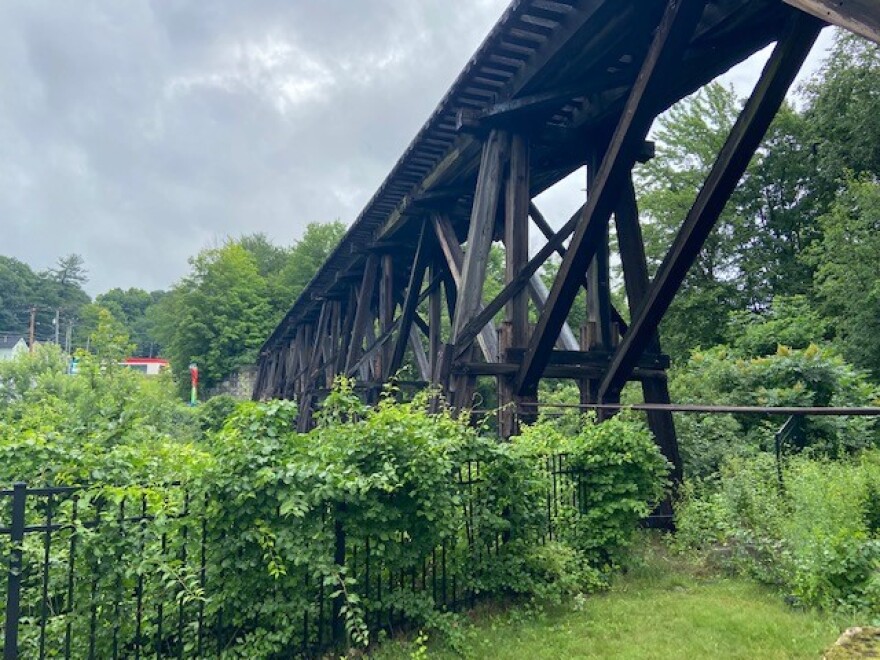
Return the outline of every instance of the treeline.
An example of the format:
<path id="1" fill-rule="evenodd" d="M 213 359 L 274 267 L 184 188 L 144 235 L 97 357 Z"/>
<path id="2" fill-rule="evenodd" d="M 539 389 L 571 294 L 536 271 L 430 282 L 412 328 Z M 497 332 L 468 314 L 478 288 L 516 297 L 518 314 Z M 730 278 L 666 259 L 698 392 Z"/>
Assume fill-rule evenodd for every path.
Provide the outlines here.
<path id="1" fill-rule="evenodd" d="M 91 299 L 83 288 L 89 279 L 82 257 L 74 254 L 59 259 L 56 266 L 41 272 L 12 257 L 0 257 L 0 332 L 28 337 L 31 311 L 35 309 L 35 337 L 38 342 L 56 342 L 70 351 L 88 349 L 102 317 L 114 324 L 114 331 L 128 335 L 131 355 L 168 357 L 181 382 L 191 361 L 200 365 L 202 383 L 209 388 L 242 366 L 255 363 L 258 348 L 309 281 L 344 233 L 343 223 L 309 224 L 301 240 L 288 247 L 274 245 L 261 233 L 228 240 L 221 246 L 204 250 L 190 260 L 191 273 L 166 291 L 114 288 Z"/>

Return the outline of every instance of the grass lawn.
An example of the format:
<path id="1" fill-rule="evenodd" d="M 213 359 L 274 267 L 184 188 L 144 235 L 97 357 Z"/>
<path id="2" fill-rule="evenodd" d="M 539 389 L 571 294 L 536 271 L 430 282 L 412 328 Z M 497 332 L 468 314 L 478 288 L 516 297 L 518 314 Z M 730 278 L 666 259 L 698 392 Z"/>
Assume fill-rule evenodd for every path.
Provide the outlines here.
<path id="1" fill-rule="evenodd" d="M 711 575 L 655 549 L 647 554 L 644 565 L 617 579 L 609 592 L 582 598 L 579 608 L 572 605 L 534 616 L 521 608 L 502 613 L 479 612 L 466 633 L 468 657 L 479 658 L 530 660 L 570 658 L 659 659 L 725 658 L 759 659 L 818 658 L 837 638 L 846 623 L 816 612 L 799 612 L 788 607 L 779 595 L 748 580 Z M 417 645 L 412 642 L 396 641 L 387 643 L 373 657 L 388 660 L 412 657 Z M 428 644 L 428 658 L 460 657 L 438 644 Z"/>

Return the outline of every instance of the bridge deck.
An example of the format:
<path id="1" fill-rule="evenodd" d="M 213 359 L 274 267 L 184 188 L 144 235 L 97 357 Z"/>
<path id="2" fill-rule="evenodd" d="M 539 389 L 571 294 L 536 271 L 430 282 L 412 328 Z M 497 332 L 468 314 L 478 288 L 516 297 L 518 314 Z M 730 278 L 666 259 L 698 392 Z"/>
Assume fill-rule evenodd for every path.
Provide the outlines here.
<path id="1" fill-rule="evenodd" d="M 481 139 L 466 129 L 470 119 L 479 118 L 484 126 L 495 119 L 526 124 L 532 141 L 531 195 L 537 195 L 586 163 L 585 141 L 612 128 L 636 77 L 650 39 L 667 2 L 663 0 L 515 0 L 501 17 L 325 264 L 263 346 L 265 353 L 289 340 L 296 325 L 316 320 L 322 299 L 346 296 L 348 284 L 359 276 L 369 251 L 390 241 L 415 243 L 417 219 L 426 201 L 444 199 L 458 238 L 464 241 L 480 157 Z M 787 17 L 795 10 L 777 0 L 720 0 L 709 2 L 679 70 L 668 81 L 667 92 L 658 113 L 777 39 Z M 409 274 L 411 252 L 406 251 L 393 275 L 404 284 Z"/>

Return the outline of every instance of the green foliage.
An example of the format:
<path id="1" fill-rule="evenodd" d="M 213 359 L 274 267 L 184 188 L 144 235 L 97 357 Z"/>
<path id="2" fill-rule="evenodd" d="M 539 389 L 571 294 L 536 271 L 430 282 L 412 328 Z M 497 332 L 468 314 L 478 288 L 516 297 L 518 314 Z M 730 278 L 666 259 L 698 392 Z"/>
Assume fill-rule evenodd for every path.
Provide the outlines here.
<path id="1" fill-rule="evenodd" d="M 837 342 L 845 356 L 854 363 L 870 370 L 875 377 L 880 377 L 880 270 L 877 266 L 880 261 L 880 185 L 874 180 L 863 179 L 849 181 L 845 190 L 837 199 L 829 212 L 820 219 L 824 234 L 823 240 L 811 254 L 812 263 L 816 266 L 816 285 L 826 315 L 835 319 Z"/>
<path id="2" fill-rule="evenodd" d="M 870 405 L 880 396 L 876 387 L 832 350 L 819 348 L 812 344 L 800 351 L 780 345 L 774 354 L 750 358 L 735 348 L 720 346 L 693 354 L 688 362 L 674 371 L 669 385 L 673 400 L 686 403 L 781 406 L 847 406 Z M 704 477 L 716 472 L 726 455 L 752 455 L 759 451 L 773 451 L 773 435 L 783 421 L 763 415 L 708 416 L 687 415 L 676 421 L 686 474 L 692 477 Z M 876 419 L 851 417 L 821 417 L 805 419 L 792 439 L 792 447 L 830 456 L 838 456 L 879 443 L 880 433 Z M 752 325 L 743 336 L 742 343 L 766 347 L 762 328 Z"/>
<path id="3" fill-rule="evenodd" d="M 783 588 L 804 604 L 833 609 L 880 614 L 880 539 L 877 535 L 877 494 L 880 487 L 880 455 L 872 449 L 855 458 L 843 460 L 813 459 L 802 456 L 790 458 L 784 465 L 781 488 L 774 462 L 769 455 L 728 461 L 716 484 L 690 484 L 677 508 L 678 531 L 677 540 L 681 547 L 707 552 L 716 560 Z"/>
<path id="4" fill-rule="evenodd" d="M 571 434 L 548 422 L 527 427 L 519 438 L 514 439 L 515 448 L 526 454 L 547 458 L 556 454 L 563 454 L 565 467 L 578 472 L 578 477 L 570 487 L 577 489 L 580 511 L 575 511 L 570 507 L 563 507 L 560 514 L 560 539 L 569 544 L 586 559 L 590 565 L 602 571 L 614 566 L 630 543 L 638 522 L 650 513 L 665 491 L 669 465 L 658 449 L 650 433 L 642 422 L 619 415 L 597 425 L 592 415 L 583 416 L 579 432 Z"/>
<path id="5" fill-rule="evenodd" d="M 240 367 L 255 360 L 257 350 L 271 328 L 266 281 L 260 277 L 256 262 L 250 253 L 238 244 L 228 243 L 223 247 L 202 252 L 192 261 L 193 273 L 176 286 L 155 308 L 154 317 L 157 335 L 183 390 L 186 386 L 188 365 L 193 361 L 199 365 L 201 381 L 208 389 Z"/>
<path id="6" fill-rule="evenodd" d="M 819 314 L 815 305 L 804 296 L 774 298 L 773 305 L 762 313 L 744 311 L 731 313 L 728 327 L 729 338 L 726 343 L 741 357 L 755 358 L 775 354 L 780 345 L 795 349 L 806 349 L 809 345 L 826 343 L 833 335 L 832 325 L 828 319 Z"/>
<path id="7" fill-rule="evenodd" d="M 263 235 L 258 234 L 227 241 L 222 247 L 204 250 L 191 260 L 192 272 L 156 303 L 147 309 L 145 323 L 150 329 L 151 337 L 162 345 L 163 355 L 169 359 L 183 394 L 187 386 L 187 366 L 193 362 L 199 364 L 201 385 L 206 389 L 212 388 L 241 367 L 254 363 L 259 347 L 321 265 L 342 234 L 343 224 L 336 223 L 309 225 L 302 240 L 289 250 L 272 245 Z"/>
<path id="8" fill-rule="evenodd" d="M 193 413 L 176 399 L 173 385 L 167 376 L 149 379 L 119 365 L 119 357 L 127 353 L 128 341 L 105 311 L 102 322 L 94 336 L 94 353 L 78 352 L 78 374 L 68 375 L 69 362 L 55 345 L 40 346 L 34 352 L 0 364 L 0 482 L 26 481 L 32 485 L 59 483 L 107 482 L 117 484 L 137 483 L 146 484 L 187 479 L 207 462 L 208 456 L 191 444 L 197 429 Z"/>
<path id="9" fill-rule="evenodd" d="M 297 409 L 293 401 L 241 402 L 229 413 L 229 400 L 219 397 L 196 412 L 173 401 L 169 380 L 145 378 L 116 364 L 128 341 L 106 312 L 93 341 L 95 353 L 81 354 L 78 375 L 67 375 L 61 354 L 49 347 L 0 368 L 3 431 L 0 435 L 0 480 L 37 484 L 86 483 L 76 515 L 95 524 L 63 526 L 60 543 L 53 543 L 50 590 L 62 593 L 71 534 L 77 534 L 76 608 L 51 618 L 53 631 L 70 626 L 86 639 L 93 602 L 97 608 L 97 655 L 107 655 L 116 639 L 132 640 L 136 585 L 140 585 L 143 612 L 184 608 L 191 618 L 200 607 L 214 643 L 235 657 L 289 657 L 300 644 L 304 616 L 314 623 L 336 603 L 350 644 L 367 645 L 378 628 L 404 618 L 456 643 L 461 636 L 460 621 L 443 606 L 488 597 L 516 597 L 557 604 L 572 594 L 604 587 L 609 568 L 617 564 L 639 520 L 661 494 L 667 467 L 643 426 L 620 418 L 600 427 L 589 423 L 573 438 L 557 433 L 552 444 L 538 442 L 541 428 L 536 425 L 514 443 L 499 445 L 447 411 L 429 415 L 429 392 L 400 404 L 390 391 L 377 407 L 366 407 L 344 379 L 325 400 L 315 429 L 304 434 L 295 431 Z M 27 541 L 27 566 L 39 566 L 42 538 L 32 534 Z M 73 521 L 72 501 L 64 500 L 53 511 L 56 522 Z M 192 435 L 197 424 L 208 430 L 201 443 L 174 437 Z M 40 580 L 28 578 L 26 598 L 39 598 Z M 37 626 L 24 625 L 24 647 L 35 644 Z M 119 517 L 149 515 L 142 524 L 131 526 Z M 183 645 L 193 652 L 193 630 L 187 625 Z M 151 615 L 142 634 L 156 634 L 158 623 Z M 192 559 L 204 552 L 205 574 Z M 551 489 L 550 469 L 560 471 Z M 553 501 L 553 519 L 548 518 L 547 502 Z M 41 515 L 35 500 L 31 516 Z"/>
<path id="10" fill-rule="evenodd" d="M 880 176 L 880 81 L 880 49 L 876 45 L 852 35 L 840 33 L 828 60 L 807 85 L 805 91 L 807 106 L 805 113 L 812 143 L 814 173 L 812 177 L 812 188 L 829 206 L 844 183 L 845 172 L 851 172 L 857 175 Z"/>

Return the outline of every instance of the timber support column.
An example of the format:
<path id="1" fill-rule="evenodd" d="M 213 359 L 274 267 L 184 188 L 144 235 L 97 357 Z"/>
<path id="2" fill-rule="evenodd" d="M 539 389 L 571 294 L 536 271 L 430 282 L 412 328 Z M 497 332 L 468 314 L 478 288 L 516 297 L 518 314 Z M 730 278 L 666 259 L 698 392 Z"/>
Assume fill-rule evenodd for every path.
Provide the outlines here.
<path id="1" fill-rule="evenodd" d="M 509 167 L 506 179 L 504 217 L 505 269 L 505 284 L 511 283 L 523 269 L 528 261 L 529 232 L 530 180 L 529 172 L 530 152 L 528 138 L 518 134 L 511 137 Z M 499 359 L 503 362 L 508 362 L 508 348 L 523 348 L 528 344 L 529 324 L 529 295 L 527 287 L 523 287 L 520 291 L 512 296 L 505 307 L 505 321 L 499 332 Z M 520 397 L 515 394 L 513 375 L 498 376 L 499 420 L 499 435 L 505 440 L 519 433 L 519 420 L 531 421 L 538 411 L 535 406 L 520 406 L 526 397 L 531 404 L 537 401 L 537 396 Z"/>
<path id="2" fill-rule="evenodd" d="M 595 252 L 587 271 L 587 320 L 581 335 L 581 350 L 598 350 L 610 353 L 612 345 L 612 328 L 610 286 L 610 256 L 609 233 L 607 223 L 596 245 Z M 579 386 L 582 404 L 599 403 L 600 379 L 579 380 Z M 591 150 L 587 166 L 587 186 L 588 194 L 592 194 L 592 187 L 603 155 L 595 148 Z M 598 416 L 600 420 L 606 418 L 605 411 L 600 410 Z"/>
<path id="3" fill-rule="evenodd" d="M 492 129 L 484 142 L 471 213 L 466 247 L 452 328 L 452 344 L 457 345 L 466 324 L 481 311 L 483 288 L 489 256 L 494 234 L 496 216 L 503 183 L 503 173 L 508 154 L 510 136 L 504 130 Z M 461 410 L 470 406 L 476 379 L 471 374 L 453 375 L 450 381 L 450 395 L 454 409 Z M 498 361 L 497 336 L 492 337 L 493 350 L 488 350 L 485 356 L 488 362 Z M 466 361 L 473 353 L 473 347 L 468 345 L 462 353 Z M 454 360 L 460 356 L 452 356 Z"/>
<path id="4" fill-rule="evenodd" d="M 635 311 L 643 302 L 649 286 L 649 277 L 634 188 L 631 180 L 624 189 L 615 214 L 615 221 L 626 292 L 630 309 Z M 648 424 L 661 451 L 673 467 L 671 478 L 674 489 L 679 486 L 684 476 L 673 416 L 670 411 L 648 411 L 647 416 Z M 670 404 L 667 380 L 665 375 L 642 380 L 643 399 L 647 403 Z M 671 499 L 666 499 L 660 504 L 652 517 L 657 526 L 667 527 L 673 513 Z M 658 354 L 662 351 L 656 329 L 647 343 L 647 351 Z M 613 396 L 619 402 L 619 393 Z"/>

